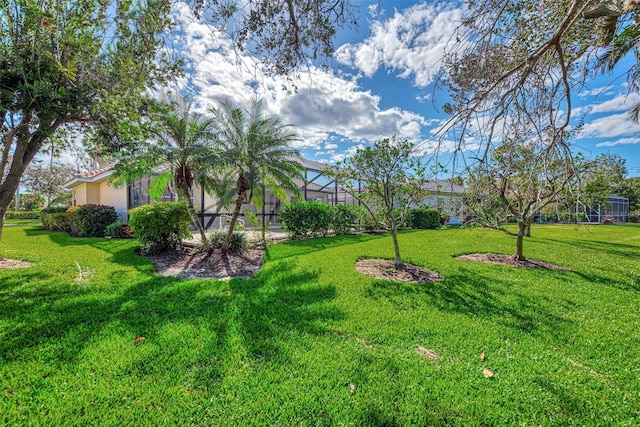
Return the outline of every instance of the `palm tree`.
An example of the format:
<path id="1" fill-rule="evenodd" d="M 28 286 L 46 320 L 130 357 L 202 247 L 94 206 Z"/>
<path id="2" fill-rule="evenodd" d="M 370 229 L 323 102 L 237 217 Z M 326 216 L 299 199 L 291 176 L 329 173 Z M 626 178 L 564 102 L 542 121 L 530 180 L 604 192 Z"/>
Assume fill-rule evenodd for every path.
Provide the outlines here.
<path id="1" fill-rule="evenodd" d="M 218 102 L 217 106 L 210 109 L 216 126 L 218 143 L 223 147 L 225 160 L 232 173 L 235 182 L 231 196 L 235 198 L 235 205 L 223 249 L 227 249 L 245 198 L 248 193 L 259 208 L 263 204 L 262 191 L 252 191 L 263 186 L 284 202 L 287 198 L 287 191 L 300 196 L 301 190 L 295 179 L 302 178 L 303 169 L 294 159 L 301 157 L 297 150 L 290 148 L 289 144 L 298 138 L 288 125 L 284 124 L 279 116 L 266 114 L 263 100 L 255 97 L 245 110 L 226 97 Z"/>
<path id="2" fill-rule="evenodd" d="M 609 43 L 605 48 L 604 55 L 600 57 L 598 64 L 603 71 L 607 72 L 611 72 L 617 64 L 631 52 L 635 55 L 636 62 L 630 68 L 627 72 L 627 77 L 630 89 L 640 93 L 640 23 L 635 20 L 627 23 L 625 27 L 613 37 Z M 632 106 L 629 112 L 633 120 L 638 123 L 640 116 L 640 101 Z"/>
<path id="3" fill-rule="evenodd" d="M 204 248 L 210 250 L 211 246 L 204 229 L 196 213 L 191 196 L 191 189 L 195 182 L 208 192 L 212 192 L 217 184 L 213 169 L 221 164 L 220 150 L 216 149 L 213 120 L 193 111 L 193 105 L 187 97 L 170 93 L 164 95 L 161 100 L 153 103 L 153 120 L 149 123 L 150 143 L 140 152 L 125 152 L 115 167 L 116 185 L 121 185 L 134 179 L 151 176 L 159 170 L 162 171 L 152 179 L 149 190 L 150 197 L 155 200 L 160 200 L 166 188 L 172 181 L 186 205 L 193 224 L 197 227 Z"/>

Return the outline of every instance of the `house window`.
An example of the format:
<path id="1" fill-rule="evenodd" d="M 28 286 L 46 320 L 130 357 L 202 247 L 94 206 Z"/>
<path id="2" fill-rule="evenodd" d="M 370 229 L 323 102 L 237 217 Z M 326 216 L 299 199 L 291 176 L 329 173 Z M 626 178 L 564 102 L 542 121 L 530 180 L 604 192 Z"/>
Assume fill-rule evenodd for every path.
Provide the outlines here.
<path id="1" fill-rule="evenodd" d="M 321 196 L 313 195 L 307 197 L 307 201 L 314 203 L 324 203 L 324 198 Z"/>
<path id="2" fill-rule="evenodd" d="M 77 205 L 76 194 L 77 194 L 76 190 L 72 190 L 72 194 L 73 200 L 72 205 L 75 206 Z"/>
<path id="3" fill-rule="evenodd" d="M 441 213 L 444 211 L 445 203 L 445 199 L 441 197 L 438 197 L 437 200 L 437 208 L 440 213 Z"/>

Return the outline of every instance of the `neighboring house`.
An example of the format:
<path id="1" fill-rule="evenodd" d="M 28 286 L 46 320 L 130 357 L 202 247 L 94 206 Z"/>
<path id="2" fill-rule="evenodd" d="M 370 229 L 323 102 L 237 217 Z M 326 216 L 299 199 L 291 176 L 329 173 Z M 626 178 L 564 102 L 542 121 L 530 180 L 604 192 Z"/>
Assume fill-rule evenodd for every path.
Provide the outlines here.
<path id="1" fill-rule="evenodd" d="M 114 206 L 120 220 L 126 222 L 129 209 L 151 203 L 148 190 L 151 178 L 140 179 L 117 189 L 108 183 L 114 172 L 110 167 L 97 170 L 79 174 L 64 185 L 72 191 L 73 205 L 96 204 Z M 298 182 L 304 200 L 332 205 L 339 204 L 357 204 L 355 200 L 336 184 L 334 180 L 324 174 L 327 165 L 306 159 L 299 159 L 300 164 L 305 168 L 304 180 L 299 178 Z M 450 216 L 450 224 L 461 224 L 461 219 L 459 214 L 462 204 L 462 186 L 445 181 L 435 181 L 429 180 L 425 184 L 432 195 L 423 202 Z M 197 186 L 193 191 L 192 196 L 196 210 L 205 228 L 224 228 L 230 211 L 219 207 L 218 199 L 207 194 Z M 264 206 L 258 210 L 248 196 L 243 207 L 243 213 L 248 210 L 253 212 L 266 223 L 279 224 L 277 215 L 283 203 L 268 190 L 264 195 Z M 175 190 L 168 186 L 163 196 L 162 201 L 174 201 L 178 199 Z M 296 200 L 292 194 L 289 200 Z"/>
<path id="2" fill-rule="evenodd" d="M 455 184 L 448 181 L 429 180 L 424 184 L 431 195 L 423 201 L 423 204 L 428 205 L 436 209 L 440 212 L 450 216 L 449 224 L 462 224 L 463 220 L 463 194 L 464 186 Z"/>

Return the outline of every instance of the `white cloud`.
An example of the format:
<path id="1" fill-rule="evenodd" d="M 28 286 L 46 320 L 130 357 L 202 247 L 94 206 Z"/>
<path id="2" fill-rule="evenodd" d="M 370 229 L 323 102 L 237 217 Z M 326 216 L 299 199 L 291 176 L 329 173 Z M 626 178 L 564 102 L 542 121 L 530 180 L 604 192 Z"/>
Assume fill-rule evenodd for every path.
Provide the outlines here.
<path id="1" fill-rule="evenodd" d="M 396 107 L 385 109 L 380 108 L 380 98 L 369 91 L 364 91 L 358 86 L 357 77 L 346 78 L 311 67 L 295 82 L 298 88 L 297 93 L 289 94 L 281 89 L 286 82 L 283 78 L 269 76 L 264 71 L 263 65 L 253 58 L 234 51 L 233 45 L 226 34 L 218 32 L 196 20 L 185 3 L 177 3 L 175 7 L 176 29 L 172 32 L 174 44 L 179 47 L 185 59 L 188 75 L 181 83 L 182 87 L 192 94 L 201 107 L 206 107 L 222 96 L 227 96 L 238 102 L 245 102 L 256 94 L 265 98 L 270 110 L 281 115 L 284 121 L 293 125 L 302 139 L 293 145 L 297 148 L 314 148 L 320 151 L 324 143 L 338 136 L 355 142 L 374 140 L 400 132 L 414 138 L 418 137 L 425 120 L 422 116 Z M 377 51 L 364 49 L 355 56 L 366 62 L 367 55 L 377 55 Z M 335 144 L 325 144 L 325 151 L 336 148 Z"/>
<path id="2" fill-rule="evenodd" d="M 337 49 L 336 57 L 339 62 L 350 67 L 358 69 L 370 78 L 382 66 L 399 71 L 399 76 L 405 78 L 413 77 L 416 86 L 423 87 L 430 84 L 438 71 L 445 47 L 462 17 L 462 9 L 453 9 L 445 3 L 444 5 L 421 3 L 408 8 L 401 12 L 396 11 L 392 17 L 385 21 L 374 21 L 371 26 L 371 35 L 364 42 L 355 44 L 345 44 Z"/>
<path id="3" fill-rule="evenodd" d="M 621 138 L 613 141 L 609 141 L 598 143 L 597 142 L 596 147 L 612 147 L 620 145 L 631 145 L 640 143 L 640 137 L 631 137 L 627 138 Z"/>
<path id="4" fill-rule="evenodd" d="M 624 112 L 619 114 L 613 114 L 592 120 L 585 124 L 582 132 L 579 138 L 613 138 L 633 135 L 637 135 L 640 130 L 640 126 L 632 121 L 628 113 Z"/>
<path id="5" fill-rule="evenodd" d="M 619 94 L 612 98 L 601 102 L 593 103 L 589 105 L 576 108 L 573 109 L 573 115 L 577 117 L 586 112 L 590 114 L 597 114 L 628 111 L 631 107 L 640 101 L 640 94 L 633 92 L 626 94 Z"/>

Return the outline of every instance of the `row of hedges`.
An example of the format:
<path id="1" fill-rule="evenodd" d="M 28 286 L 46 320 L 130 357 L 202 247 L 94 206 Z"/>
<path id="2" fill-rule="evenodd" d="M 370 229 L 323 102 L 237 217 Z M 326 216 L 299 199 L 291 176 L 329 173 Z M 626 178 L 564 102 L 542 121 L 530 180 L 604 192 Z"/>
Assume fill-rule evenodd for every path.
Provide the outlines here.
<path id="1" fill-rule="evenodd" d="M 540 218 L 543 222 L 558 223 L 569 223 L 586 222 L 588 217 L 582 212 L 575 213 L 567 212 L 545 212 L 541 214 Z"/>
<path id="2" fill-rule="evenodd" d="M 5 215 L 6 220 L 7 219 L 40 219 L 40 211 L 36 210 L 31 210 L 33 211 L 7 211 Z"/>
<path id="3" fill-rule="evenodd" d="M 117 215 L 114 208 L 110 206 L 88 204 L 81 206 L 73 206 L 69 208 L 46 208 L 42 210 L 40 215 L 44 230 L 59 231 L 66 231 L 80 237 L 104 237 L 107 226 L 117 221 Z"/>
<path id="4" fill-rule="evenodd" d="M 367 210 L 360 206 L 354 205 L 340 205 L 332 206 L 320 203 L 294 202 L 284 205 L 278 215 L 283 228 L 292 239 L 315 236 L 326 236 L 331 229 L 337 235 L 346 234 L 356 227 L 361 228 L 366 231 L 377 231 L 377 225 Z M 442 216 L 435 208 L 420 207 L 410 210 L 405 226 L 418 229 L 436 229 L 449 219 Z"/>
<path id="5" fill-rule="evenodd" d="M 333 206 L 320 203 L 298 202 L 285 204 L 277 215 L 284 229 L 292 239 L 315 236 L 324 236 L 328 234 L 329 230 L 333 230 L 335 234 L 339 235 L 349 233 L 353 227 L 357 225 L 358 220 L 361 216 L 362 207 L 354 205 L 339 205 Z"/>
<path id="6" fill-rule="evenodd" d="M 184 202 L 163 202 L 139 207 L 129 211 L 129 225 L 117 221 L 117 215 L 114 208 L 110 206 L 96 205 L 91 204 L 66 208 L 46 208 L 41 211 L 41 218 L 44 230 L 59 231 L 66 231 L 80 237 L 101 237 L 107 235 L 119 238 L 131 237 L 131 232 L 152 251 L 162 251 L 179 245 L 184 238 L 192 236 L 189 231 L 190 217 Z"/>

